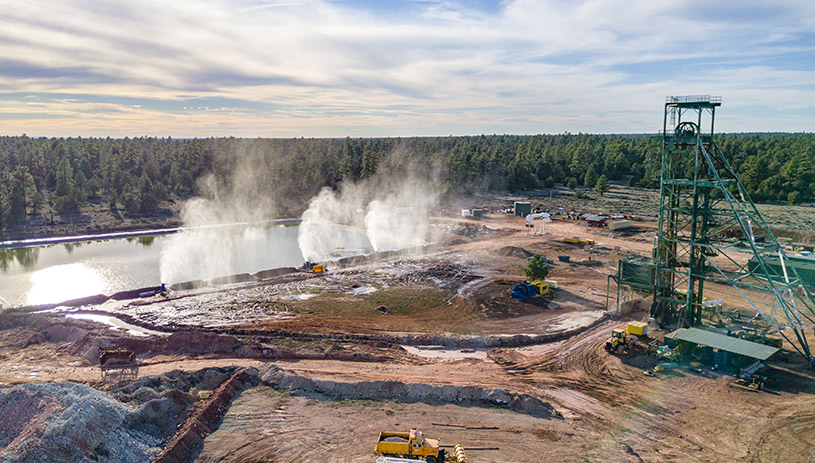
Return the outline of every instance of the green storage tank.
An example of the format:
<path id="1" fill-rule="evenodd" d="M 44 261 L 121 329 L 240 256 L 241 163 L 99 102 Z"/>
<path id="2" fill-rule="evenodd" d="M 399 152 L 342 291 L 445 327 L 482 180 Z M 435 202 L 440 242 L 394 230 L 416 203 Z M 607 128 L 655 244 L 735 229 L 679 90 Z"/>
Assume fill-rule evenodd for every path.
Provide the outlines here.
<path id="1" fill-rule="evenodd" d="M 807 256 L 793 256 L 788 256 L 789 266 L 794 268 L 797 274 L 808 288 L 815 288 L 815 258 Z M 764 261 L 773 279 L 783 280 L 783 270 L 778 255 L 772 255 L 764 257 Z M 760 276 L 761 272 L 760 266 L 756 257 L 752 257 L 748 262 L 748 269 Z"/>

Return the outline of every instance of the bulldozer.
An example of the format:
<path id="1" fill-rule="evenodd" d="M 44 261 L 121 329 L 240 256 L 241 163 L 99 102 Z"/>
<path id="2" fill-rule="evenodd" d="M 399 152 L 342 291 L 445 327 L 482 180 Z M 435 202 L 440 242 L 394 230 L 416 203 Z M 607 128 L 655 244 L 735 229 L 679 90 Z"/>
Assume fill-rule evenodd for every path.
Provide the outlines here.
<path id="1" fill-rule="evenodd" d="M 763 389 L 765 382 L 767 378 L 764 376 L 754 374 L 747 377 L 742 378 L 738 378 L 727 384 L 731 387 L 737 388 L 753 392 L 757 392 Z"/>
<path id="2" fill-rule="evenodd" d="M 423 433 L 415 428 L 411 428 L 409 432 L 381 432 L 378 439 L 374 452 L 376 455 L 380 455 L 384 457 L 391 457 L 399 459 L 416 460 L 424 461 L 428 463 L 444 463 L 447 459 L 446 450 L 439 448 L 439 440 L 426 438 L 424 437 Z"/>
<path id="3" fill-rule="evenodd" d="M 633 335 L 622 329 L 613 329 L 610 336 L 606 341 L 604 347 L 607 351 L 622 354 L 625 349 L 631 350 L 636 343 L 638 339 L 635 335 Z"/>

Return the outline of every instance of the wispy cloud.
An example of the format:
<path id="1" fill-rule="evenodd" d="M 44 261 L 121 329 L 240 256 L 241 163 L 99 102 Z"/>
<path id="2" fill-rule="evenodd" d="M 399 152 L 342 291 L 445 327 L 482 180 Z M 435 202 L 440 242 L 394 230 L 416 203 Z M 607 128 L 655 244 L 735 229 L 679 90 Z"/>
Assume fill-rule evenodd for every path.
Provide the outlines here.
<path id="1" fill-rule="evenodd" d="M 812 130 L 815 113 L 815 7 L 810 1 L 736 2 L 618 0 L 469 2 L 433 1 L 390 2 L 325 0 L 283 1 L 178 1 L 106 2 L 79 0 L 0 2 L 0 96 L 3 132 L 35 135 L 322 136 L 444 135 L 453 133 L 628 132 L 654 131 L 665 94 L 716 94 L 725 97 L 721 130 Z"/>

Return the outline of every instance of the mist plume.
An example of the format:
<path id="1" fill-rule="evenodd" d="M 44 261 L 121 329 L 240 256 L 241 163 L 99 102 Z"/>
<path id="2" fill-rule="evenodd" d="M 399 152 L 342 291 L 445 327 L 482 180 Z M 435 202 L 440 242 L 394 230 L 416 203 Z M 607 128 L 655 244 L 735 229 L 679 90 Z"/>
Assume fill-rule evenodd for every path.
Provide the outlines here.
<path id="1" fill-rule="evenodd" d="M 303 215 L 298 235 L 298 243 L 305 260 L 320 261 L 325 259 L 342 244 L 336 232 L 337 228 L 352 227 L 364 233 L 373 251 L 384 251 L 423 245 L 433 240 L 429 223 L 429 212 L 438 207 L 440 195 L 437 177 L 433 169 L 422 169 L 414 163 L 400 163 L 399 158 L 392 153 L 387 162 L 383 163 L 372 177 L 357 182 L 343 181 L 337 190 L 325 187 L 312 199 Z"/>
<path id="2" fill-rule="evenodd" d="M 266 240 L 264 229 L 258 222 L 274 217 L 275 205 L 268 183 L 268 162 L 260 155 L 233 155 L 226 160 L 228 174 L 219 176 L 210 173 L 198 181 L 199 196 L 186 201 L 181 212 L 184 230 L 170 236 L 162 249 L 160 269 L 162 282 L 173 283 L 189 279 L 203 279 L 227 275 L 236 273 L 245 258 L 237 245 L 242 241 L 251 241 Z M 226 224 L 245 224 L 244 227 L 222 226 Z"/>

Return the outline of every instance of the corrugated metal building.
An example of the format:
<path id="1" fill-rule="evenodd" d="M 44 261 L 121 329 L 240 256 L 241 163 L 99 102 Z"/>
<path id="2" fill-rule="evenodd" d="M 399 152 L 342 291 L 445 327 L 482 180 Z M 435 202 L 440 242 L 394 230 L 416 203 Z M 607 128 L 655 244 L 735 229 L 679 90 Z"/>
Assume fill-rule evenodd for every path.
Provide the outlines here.
<path id="1" fill-rule="evenodd" d="M 737 369 L 745 367 L 753 363 L 757 360 L 765 361 L 781 349 L 778 348 L 737 338 L 714 332 L 696 328 L 681 328 L 665 336 L 666 340 L 673 340 L 681 345 L 680 351 L 685 355 L 689 354 L 699 348 L 701 349 L 701 362 L 706 365 L 717 366 L 724 369 Z"/>

